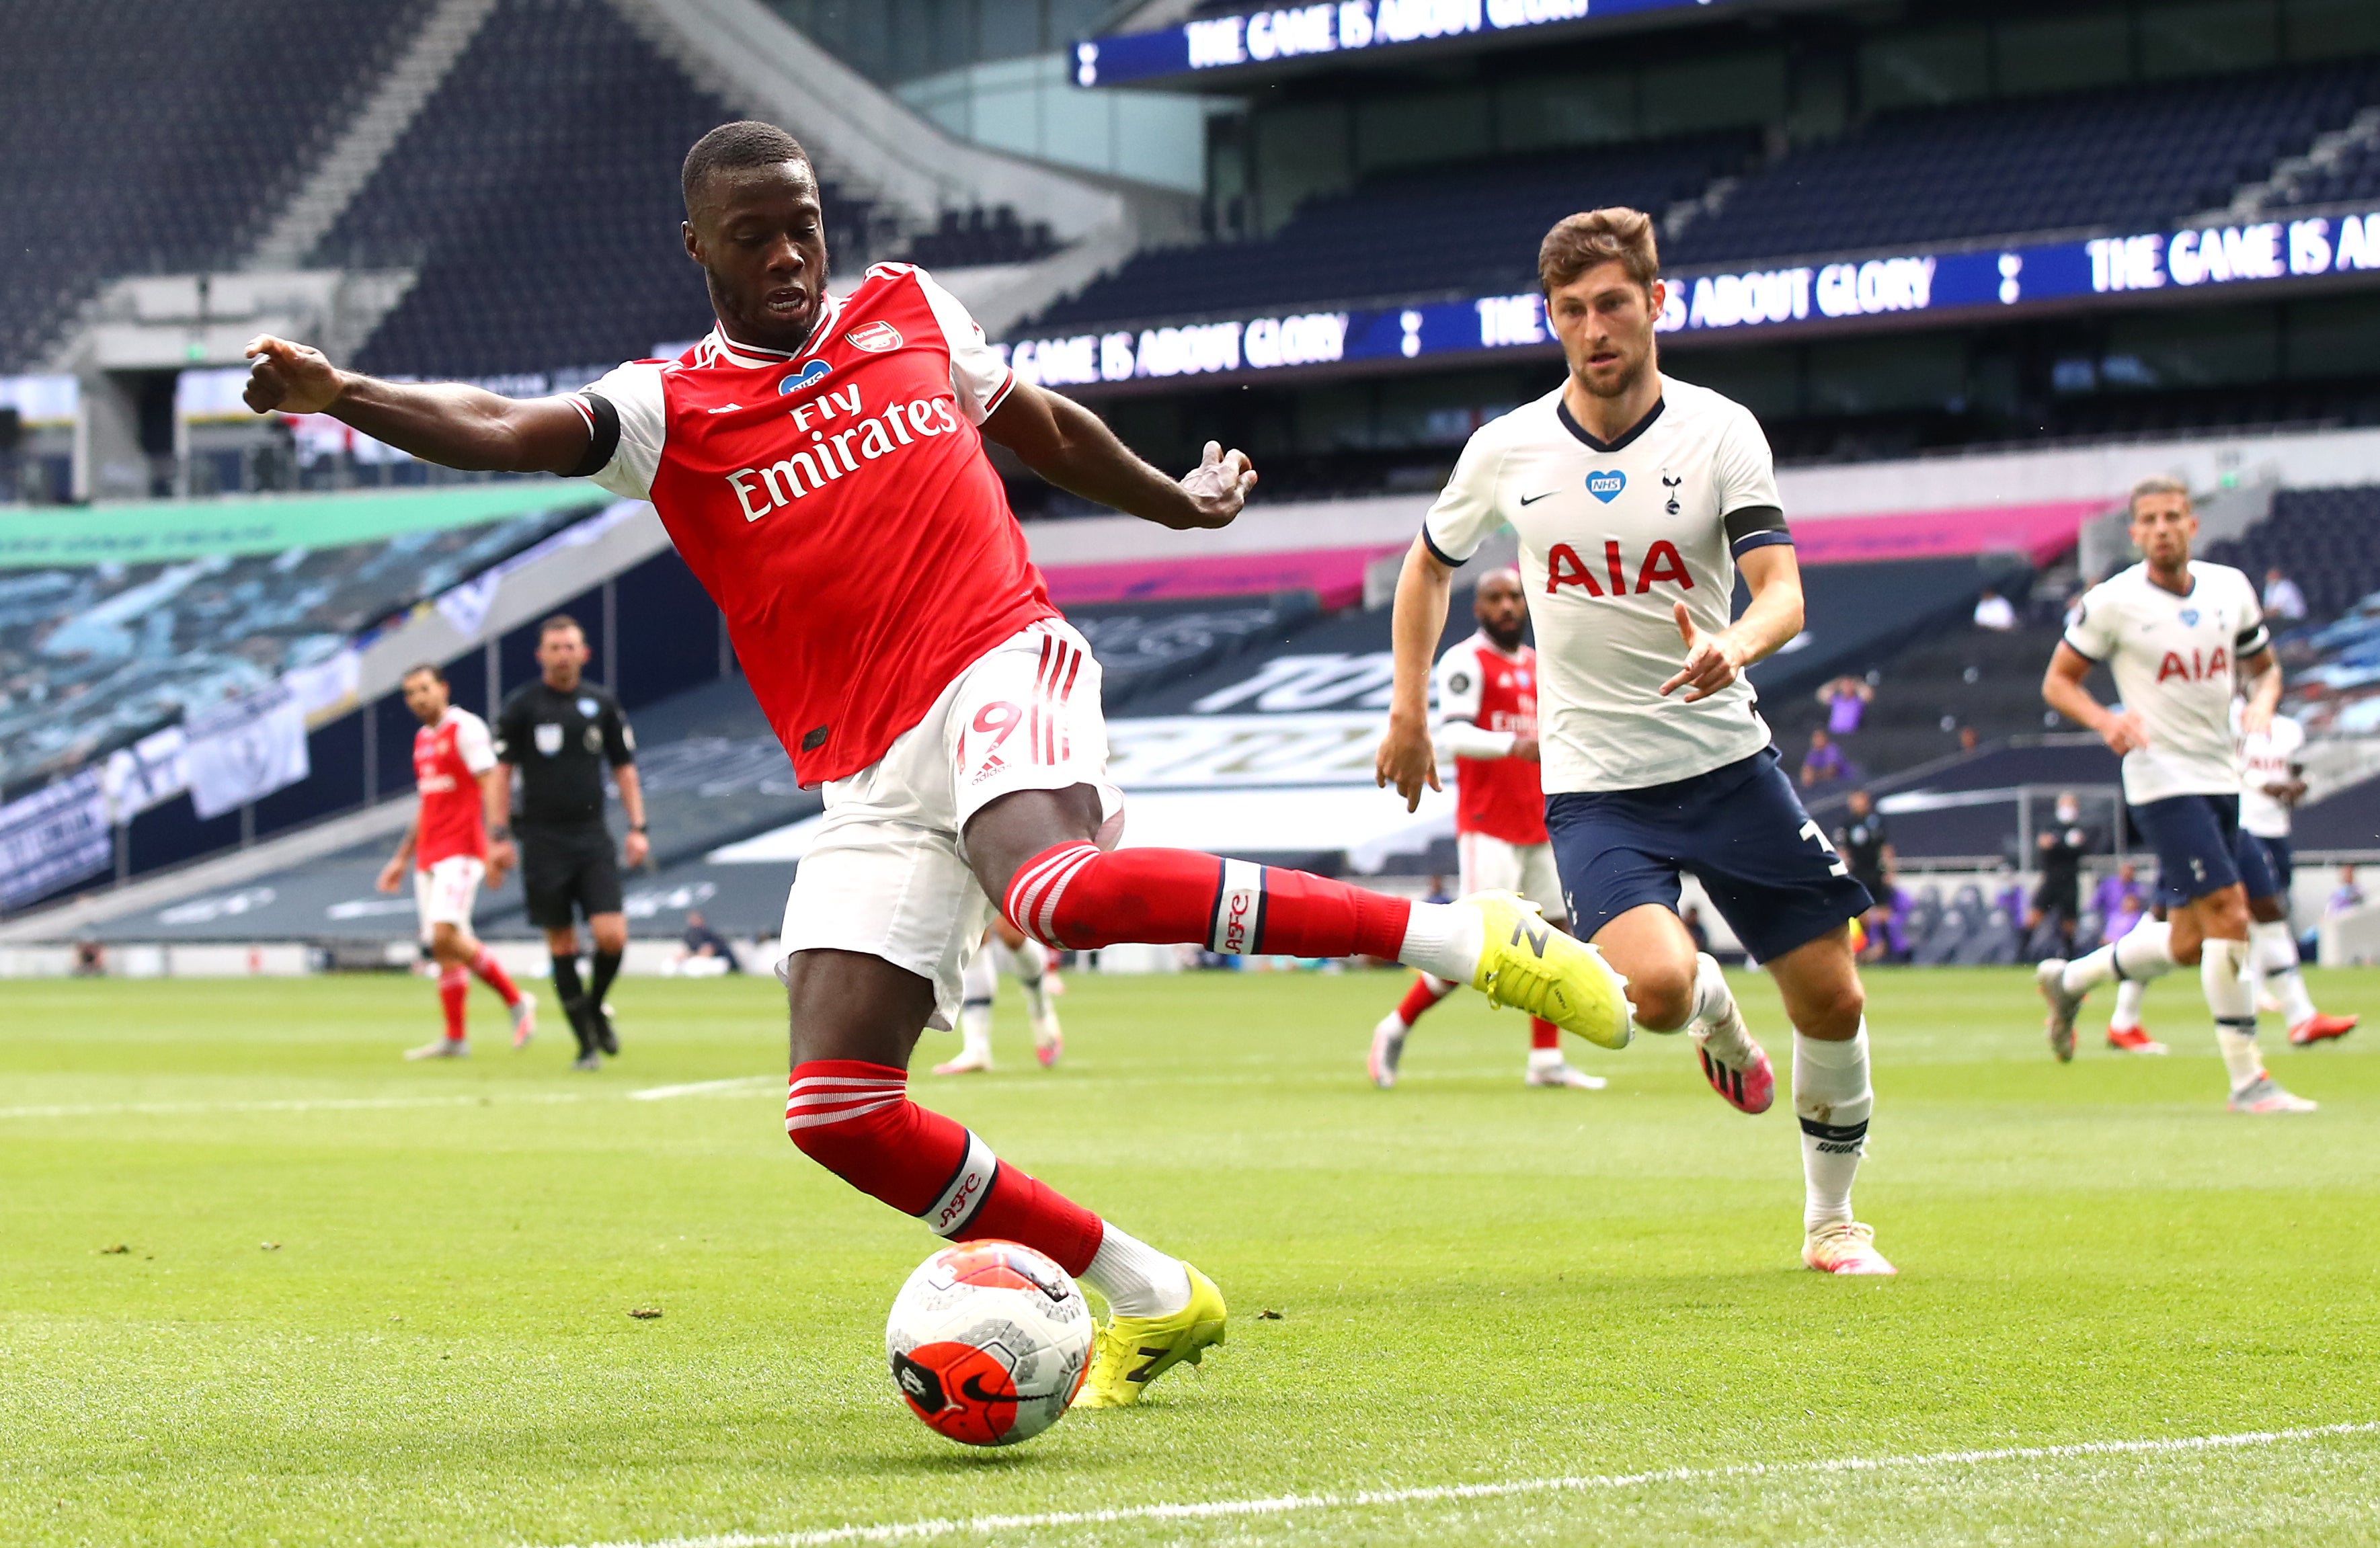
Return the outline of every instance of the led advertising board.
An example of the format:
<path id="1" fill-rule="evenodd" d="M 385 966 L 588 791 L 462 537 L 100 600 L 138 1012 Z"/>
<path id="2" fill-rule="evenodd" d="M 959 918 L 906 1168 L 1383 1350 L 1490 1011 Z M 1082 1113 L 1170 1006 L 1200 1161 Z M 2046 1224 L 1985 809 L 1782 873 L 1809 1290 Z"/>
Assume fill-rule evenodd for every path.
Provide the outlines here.
<path id="1" fill-rule="evenodd" d="M 2380 210 L 2364 215 L 2321 216 L 1980 249 L 1935 250 L 1732 271 L 1687 271 L 1670 277 L 1658 332 L 1667 334 L 1752 333 L 1789 324 L 1821 327 L 1887 315 L 1996 311 L 2147 291 L 2214 293 L 2244 284 L 2288 286 L 2341 274 L 2380 274 Z M 1551 344 L 1541 296 L 1531 291 L 1400 307 L 1266 313 L 1015 341 L 999 346 L 1025 380 L 1059 386 L 1270 370 L 1293 367 L 1478 353 Z"/>
<path id="2" fill-rule="evenodd" d="M 1416 44 L 1520 31 L 1551 25 L 1665 10 L 1707 9 L 1741 0 L 1336 0 L 1321 3 L 1260 8 L 1189 21 L 1157 30 L 1084 40 L 1075 45 L 1075 81 L 1080 87 L 1113 86 L 1318 55 L 1363 54 Z"/>

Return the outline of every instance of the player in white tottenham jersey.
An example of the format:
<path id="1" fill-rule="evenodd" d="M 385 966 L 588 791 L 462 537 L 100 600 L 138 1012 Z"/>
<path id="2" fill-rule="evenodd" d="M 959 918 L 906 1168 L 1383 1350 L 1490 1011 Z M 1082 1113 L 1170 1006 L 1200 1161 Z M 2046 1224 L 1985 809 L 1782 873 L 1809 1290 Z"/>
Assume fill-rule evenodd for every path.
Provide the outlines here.
<path id="1" fill-rule="evenodd" d="M 2291 863 L 2289 811 L 2307 789 L 2296 756 L 2304 740 L 2303 729 L 2291 718 L 2276 713 L 2265 732 L 2252 735 L 2241 731 L 2248 702 L 2236 697 L 2231 704 L 2231 725 L 2241 763 L 2239 827 L 2232 842 L 2250 915 L 2248 960 L 2244 974 L 2262 1009 L 2280 1011 L 2292 1046 L 2302 1047 L 2345 1035 L 2358 1025 L 2360 1017 L 2323 1014 L 2314 1004 L 2301 974 L 2299 949 L 2289 920 Z M 2109 1036 L 2116 1042 L 2119 1027 L 2139 1028 L 2147 979 L 2129 977 L 2119 983 Z M 2163 1046 L 2140 1036 L 2149 1050 L 2163 1052 Z"/>
<path id="2" fill-rule="evenodd" d="M 2089 988 L 2109 978 L 2147 978 L 2195 961 L 2229 1078 L 2231 1110 L 2262 1114 L 2312 1111 L 2314 1105 L 2283 1091 L 2266 1073 L 2256 1046 L 2254 992 L 2241 976 L 2250 951 L 2248 895 L 2236 853 L 2240 768 L 2229 715 L 2238 673 L 2248 678 L 2248 702 L 2239 722 L 2245 732 L 2263 732 L 2277 701 L 2282 683 L 2254 588 L 2240 571 L 2189 557 L 2197 526 L 2185 485 L 2170 478 L 2151 478 L 2134 486 L 2130 533 L 2143 560 L 2088 591 L 2044 676 L 2043 696 L 2052 708 L 2097 732 L 2122 761 L 2125 796 L 2137 827 L 2157 853 L 2167 922 L 2143 924 L 2116 942 L 2070 962 L 2053 958 L 2039 964 L 2036 980 L 2048 1005 L 2047 1035 L 2059 1060 L 2073 1057 L 2073 1020 Z M 2122 707 L 2100 705 L 2083 684 L 2095 663 L 2113 673 Z"/>
<path id="3" fill-rule="evenodd" d="M 1625 978 L 1635 1027 L 1692 1034 L 1713 1087 L 1742 1111 L 1764 1111 L 1774 1094 L 1769 1062 L 1748 1034 L 1718 963 L 1697 951 L 1677 913 L 1681 872 L 1694 872 L 1753 956 L 1772 972 L 1795 1030 L 1794 1103 L 1803 1128 L 1806 1190 L 1804 1262 L 1828 1273 L 1891 1274 L 1849 1203 L 1872 1106 L 1862 991 L 1847 924 L 1871 905 L 1784 777 L 1743 671 L 1800 632 L 1801 586 L 1764 436 L 1749 412 L 1718 393 L 1665 377 L 1658 368 L 1653 328 L 1665 302 L 1651 221 L 1640 212 L 1610 208 L 1565 218 L 1544 239 L 1538 265 L 1548 319 L 1568 359 L 1561 387 L 1486 426 L 1473 437 L 1403 564 L 1394 611 L 1396 684 L 1378 775 L 1411 802 L 1438 784 L 1426 707 L 1430 652 L 1443 627 L 1453 573 L 1500 525 L 1516 528 L 1540 651 L 1538 722 L 1547 817 L 1572 925 Z M 1742 618 L 1730 619 L 1739 564 L 1753 597 Z"/>

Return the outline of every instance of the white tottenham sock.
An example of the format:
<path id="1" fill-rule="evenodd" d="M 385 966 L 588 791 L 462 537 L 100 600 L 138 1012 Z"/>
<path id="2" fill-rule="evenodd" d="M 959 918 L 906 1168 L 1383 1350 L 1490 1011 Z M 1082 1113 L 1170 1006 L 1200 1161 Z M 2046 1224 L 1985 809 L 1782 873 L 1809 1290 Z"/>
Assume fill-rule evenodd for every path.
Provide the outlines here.
<path id="1" fill-rule="evenodd" d="M 2178 966 L 2169 950 L 2170 926 L 2167 922 L 2144 921 L 2118 940 L 2068 963 L 2062 979 L 2068 993 L 2082 993 L 2111 978 L 2145 982 L 2163 975 Z"/>
<path id="2" fill-rule="evenodd" d="M 1873 1099 L 1869 1077 L 1869 1046 L 1864 1017 L 1858 1033 L 1850 1041 L 1822 1041 L 1796 1032 L 1793 1044 L 1793 1100 L 1802 1129 L 1805 1180 L 1805 1231 L 1853 1220 L 1850 1196 L 1864 1152 Z"/>
<path id="3" fill-rule="evenodd" d="M 1023 991 L 1029 1016 L 1038 1021 L 1048 1013 L 1048 1000 L 1044 977 L 1048 961 L 1047 949 L 1039 942 L 1027 937 L 1022 946 L 1012 949 L 1002 946 L 1007 955 L 1009 969 Z"/>
<path id="4" fill-rule="evenodd" d="M 1467 986 L 1475 974 L 1484 948 L 1484 917 L 1477 909 L 1453 904 L 1413 903 L 1399 961 L 1435 977 Z"/>
<path id="5" fill-rule="evenodd" d="M 2203 994 L 2216 1023 L 2216 1035 L 2232 1090 L 2237 1091 L 2259 1079 L 2265 1072 L 2256 1042 L 2256 1023 L 2252 991 L 2240 975 L 2248 955 L 2248 942 L 2239 940 L 2209 939 L 2204 943 L 2201 968 Z"/>
<path id="6" fill-rule="evenodd" d="M 2299 949 L 2287 922 L 2252 923 L 2250 973 L 2261 968 L 2268 986 L 2281 1004 L 2286 1026 L 2296 1027 L 2318 1013 L 2302 977 Z"/>
<path id="7" fill-rule="evenodd" d="M 1080 1278 L 1107 1300 L 1112 1313 L 1138 1317 L 1164 1316 L 1182 1310 L 1191 1298 L 1187 1269 L 1180 1261 L 1160 1252 L 1103 1220 L 1101 1243 Z"/>
<path id="8" fill-rule="evenodd" d="M 1707 1031 L 1705 1046 L 1714 1058 L 1732 1068 L 1741 1068 L 1750 1060 L 1753 1045 L 1723 971 L 1712 955 L 1698 952 L 1694 1000 L 1689 1024 Z"/>
<path id="9" fill-rule="evenodd" d="M 2137 1030 L 2141 1024 L 2141 1007 L 2144 998 L 2146 985 L 2139 979 L 2127 979 L 2119 984 L 2109 1022 L 2110 1030 L 2128 1032 Z"/>
<path id="10" fill-rule="evenodd" d="M 958 1021 L 965 1054 L 990 1058 L 993 1003 L 997 984 L 996 968 L 990 947 L 979 948 L 964 968 L 962 978 L 962 1002 Z"/>

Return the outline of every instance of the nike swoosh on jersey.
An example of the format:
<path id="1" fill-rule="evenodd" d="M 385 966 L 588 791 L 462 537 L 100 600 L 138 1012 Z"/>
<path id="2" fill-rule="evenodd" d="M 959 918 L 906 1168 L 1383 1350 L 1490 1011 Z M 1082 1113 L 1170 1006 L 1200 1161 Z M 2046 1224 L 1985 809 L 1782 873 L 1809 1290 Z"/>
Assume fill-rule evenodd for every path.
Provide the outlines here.
<path id="1" fill-rule="evenodd" d="M 739 410 L 743 405 L 736 404 L 729 404 L 710 408 L 707 412 L 713 415 L 723 414 Z"/>
<path id="2" fill-rule="evenodd" d="M 1551 498 L 1553 494 L 1560 491 L 1548 491 L 1536 495 L 1521 497 L 1519 504 L 1524 507 L 1548 498 Z"/>

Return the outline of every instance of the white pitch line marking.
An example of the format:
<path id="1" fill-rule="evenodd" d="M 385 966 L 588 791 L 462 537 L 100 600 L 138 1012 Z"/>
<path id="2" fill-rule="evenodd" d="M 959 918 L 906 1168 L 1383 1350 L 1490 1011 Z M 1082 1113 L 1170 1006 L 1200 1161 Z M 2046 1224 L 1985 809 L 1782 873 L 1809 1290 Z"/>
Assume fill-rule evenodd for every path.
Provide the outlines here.
<path id="1" fill-rule="evenodd" d="M 292 1099 L 210 1102 L 64 1105 L 0 1108 L 0 1119 L 132 1115 L 184 1115 L 218 1113 L 340 1111 L 492 1105 L 573 1103 L 589 1099 L 590 1093 L 546 1093 L 520 1094 L 466 1094 L 411 1097 Z"/>
<path id="2" fill-rule="evenodd" d="M 1678 1468 L 1617 1475 L 1570 1476 L 1493 1483 L 1423 1486 L 1342 1494 L 1285 1495 L 1268 1498 L 1181 1503 L 1038 1514 L 951 1518 L 776 1533 L 741 1533 L 611 1542 L 580 1548 L 820 1548 L 837 1543 L 905 1542 L 956 1535 L 1026 1531 L 1050 1528 L 1257 1516 L 1508 1497 L 1536 1494 L 1611 1491 L 1651 1484 L 1711 1481 L 1748 1477 L 1826 1474 L 2119 1455 L 2190 1453 L 2340 1436 L 2380 1433 L 2380 1421 L 2206 1436 L 2097 1442 L 1794 1462 L 1741 1464 L 1719 1468 Z"/>
<path id="3" fill-rule="evenodd" d="M 735 1092 L 749 1089 L 772 1088 L 783 1081 L 783 1077 L 770 1074 L 730 1078 L 638 1089 L 628 1094 L 628 1100 L 653 1101 L 686 1096 Z"/>

